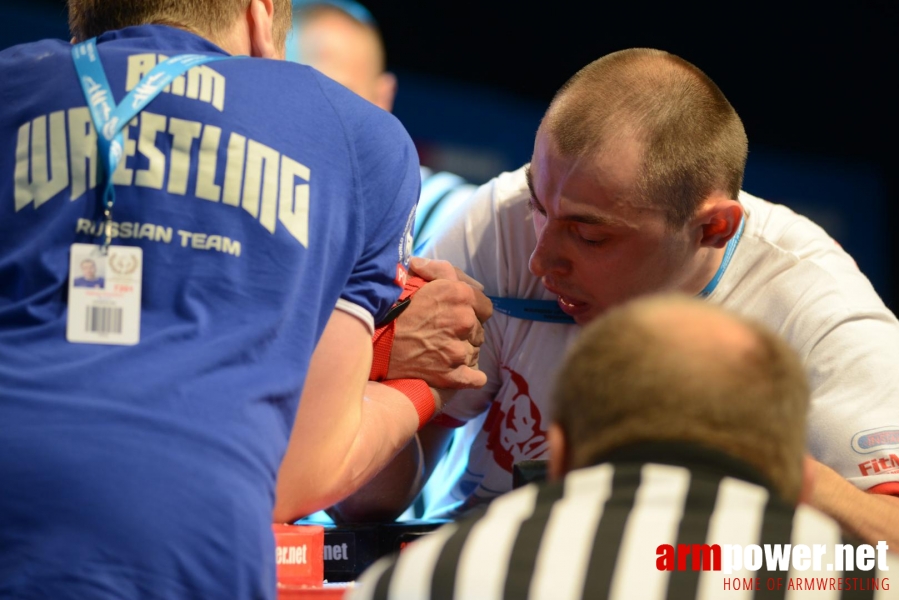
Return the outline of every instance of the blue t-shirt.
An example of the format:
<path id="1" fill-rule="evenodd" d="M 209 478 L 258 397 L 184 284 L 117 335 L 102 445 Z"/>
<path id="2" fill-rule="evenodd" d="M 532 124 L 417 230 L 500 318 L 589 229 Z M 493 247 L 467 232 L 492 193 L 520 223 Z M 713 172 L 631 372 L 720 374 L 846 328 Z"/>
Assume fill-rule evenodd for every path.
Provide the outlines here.
<path id="1" fill-rule="evenodd" d="M 74 344 L 66 342 L 67 284 L 70 244 L 102 242 L 95 134 L 66 41 L 48 40 L 0 51 L 0 349 L 0 597 L 133 597 L 254 598 L 275 594 L 274 544 L 270 526 L 276 473 L 284 451 L 313 348 L 335 306 L 373 324 L 399 296 L 402 265 L 407 261 L 420 178 L 415 148 L 396 119 L 309 68 L 287 62 L 244 58 L 197 66 L 159 95 L 126 129 L 125 156 L 115 174 L 114 244 L 142 247 L 144 260 L 140 344 L 133 346 Z M 186 31 L 160 26 L 141 26 L 104 34 L 97 40 L 101 59 L 117 102 L 163 57 L 187 53 L 222 55 L 222 49 Z"/>

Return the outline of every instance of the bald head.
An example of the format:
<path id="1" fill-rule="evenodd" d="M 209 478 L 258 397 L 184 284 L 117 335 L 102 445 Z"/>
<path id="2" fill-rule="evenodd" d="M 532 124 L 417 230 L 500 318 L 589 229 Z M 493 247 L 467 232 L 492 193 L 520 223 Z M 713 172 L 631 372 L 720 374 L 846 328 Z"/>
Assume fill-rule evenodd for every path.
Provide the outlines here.
<path id="1" fill-rule="evenodd" d="M 569 449 L 571 469 L 591 464 L 616 447 L 650 441 L 678 441 L 698 443 L 724 452 L 753 466 L 774 484 L 784 498 L 794 502 L 802 485 L 801 467 L 805 446 L 805 419 L 810 395 L 805 373 L 794 351 L 786 343 L 762 327 L 696 299 L 678 296 L 660 296 L 635 301 L 613 310 L 587 327 L 568 355 L 558 378 L 554 420 L 563 428 Z"/>
<path id="2" fill-rule="evenodd" d="M 667 296 L 648 300 L 635 304 L 633 313 L 629 317 L 634 326 L 641 327 L 647 336 L 656 338 L 656 343 L 670 349 L 680 348 L 688 352 L 679 367 L 686 376 L 695 375 L 705 379 L 710 370 L 716 370 L 723 374 L 739 369 L 754 354 L 760 352 L 762 344 L 757 327 L 744 322 L 712 305 L 679 296 Z"/>
<path id="3" fill-rule="evenodd" d="M 360 21 L 338 7 L 324 3 L 308 5 L 295 11 L 295 27 L 298 42 L 299 62 L 309 65 L 367 100 L 388 111 L 392 110 L 395 87 L 394 75 L 385 72 L 385 52 L 379 31 L 372 25 Z"/>
<path id="4" fill-rule="evenodd" d="M 681 226 L 692 215 L 703 200 L 716 191 L 735 199 L 741 187 L 747 152 L 747 142 L 742 122 L 719 88 L 698 68 L 678 57 L 662 51 L 650 49 L 630 49 L 607 55 L 582 68 L 557 93 L 540 126 L 541 133 L 549 137 L 563 155 L 571 157 L 592 156 L 615 157 L 624 144 L 637 143 L 641 150 L 640 172 L 633 184 L 632 194 L 637 199 L 663 205 L 670 225 Z"/>

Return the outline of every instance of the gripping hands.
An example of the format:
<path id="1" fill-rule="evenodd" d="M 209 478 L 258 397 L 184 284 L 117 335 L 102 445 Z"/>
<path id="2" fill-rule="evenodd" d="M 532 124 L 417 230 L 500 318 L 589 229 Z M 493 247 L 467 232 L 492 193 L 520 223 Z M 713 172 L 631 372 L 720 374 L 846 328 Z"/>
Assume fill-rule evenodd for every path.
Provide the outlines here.
<path id="1" fill-rule="evenodd" d="M 410 267 L 414 274 L 429 282 L 416 292 L 408 307 L 396 320 L 395 336 L 387 373 L 387 379 L 417 378 L 425 381 L 441 395 L 439 391 L 482 387 L 486 382 L 486 375 L 477 368 L 479 348 L 484 342 L 484 323 L 492 314 L 492 304 L 483 292 L 482 285 L 445 261 L 413 257 Z"/>

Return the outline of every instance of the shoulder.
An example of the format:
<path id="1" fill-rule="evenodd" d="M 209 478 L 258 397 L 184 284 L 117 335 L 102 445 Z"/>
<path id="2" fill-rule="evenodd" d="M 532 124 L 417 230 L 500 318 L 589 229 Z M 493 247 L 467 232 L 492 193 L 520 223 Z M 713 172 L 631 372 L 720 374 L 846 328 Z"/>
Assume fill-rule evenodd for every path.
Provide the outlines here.
<path id="1" fill-rule="evenodd" d="M 3 83 L 4 117 L 17 113 L 17 108 L 33 104 L 22 99 L 31 96 L 37 98 L 42 105 L 53 105 L 58 99 L 36 94 L 41 89 L 46 90 L 48 83 L 61 87 L 69 83 L 65 77 L 67 68 L 71 78 L 71 93 L 75 93 L 77 85 L 70 44 L 61 40 L 48 39 L 19 45 L 0 51 L 0 79 Z"/>
<path id="2" fill-rule="evenodd" d="M 795 212 L 786 206 L 769 202 L 741 191 L 739 199 L 745 210 L 747 219 L 744 238 L 748 245 L 754 245 L 758 250 L 766 253 L 769 259 L 775 257 L 791 263 L 811 265 L 851 276 L 862 276 L 853 258 L 820 226 L 808 218 Z"/>
<path id="3" fill-rule="evenodd" d="M 19 66 L 28 66 L 27 62 L 23 64 L 23 61 L 40 61 L 55 56 L 62 56 L 71 57 L 71 44 L 62 40 L 56 39 L 46 39 L 17 45 L 1 50 L 0 52 L 0 64 L 6 63 L 13 60 Z"/>
<path id="4" fill-rule="evenodd" d="M 521 223 L 510 223 L 507 216 L 529 214 L 529 204 L 530 192 L 527 184 L 526 171 L 529 165 L 525 165 L 516 170 L 502 173 L 479 188 L 475 195 L 478 202 L 482 202 L 489 205 L 492 213 L 497 217 L 496 225 L 503 226 L 511 225 L 517 227 Z"/>
<path id="5" fill-rule="evenodd" d="M 530 196 L 529 188 L 527 183 L 526 172 L 530 165 L 524 165 L 513 171 L 503 173 L 494 178 L 491 183 L 486 185 L 492 185 L 494 198 L 499 205 L 516 205 L 527 201 Z"/>
<path id="6" fill-rule="evenodd" d="M 450 217 L 453 222 L 465 222 L 469 230 L 479 234 L 489 229 L 507 229 L 516 230 L 522 228 L 526 223 L 514 220 L 513 216 L 524 216 L 528 214 L 528 205 L 529 193 L 525 177 L 526 165 L 516 170 L 500 174 L 481 186 L 477 187 L 467 200 L 461 203 Z M 434 243 L 439 245 L 441 236 L 437 234 Z"/>
<path id="7" fill-rule="evenodd" d="M 541 285 L 528 271 L 527 261 L 536 243 L 528 202 L 530 195 L 525 177 L 525 166 L 514 171 L 503 173 L 479 187 L 466 199 L 458 204 L 439 227 L 433 227 L 425 254 L 450 261 L 487 286 L 487 294 L 516 297 L 542 297 Z"/>
<path id="8" fill-rule="evenodd" d="M 742 313 L 754 316 L 781 333 L 787 322 L 808 321 L 808 327 L 794 328 L 796 334 L 816 327 L 828 319 L 838 319 L 856 314 L 888 311 L 871 284 L 848 253 L 816 223 L 782 205 L 771 203 L 741 191 L 739 199 L 746 212 L 745 230 L 720 288 L 712 298 L 720 303 L 733 306 Z"/>
<path id="9" fill-rule="evenodd" d="M 282 60 L 254 58 L 244 58 L 239 60 L 229 60 L 213 63 L 212 68 L 239 79 L 241 86 L 228 91 L 240 96 L 239 106 L 246 111 L 261 111 L 270 116 L 264 119 L 283 122 L 286 127 L 293 121 L 302 122 L 306 129 L 319 130 L 326 126 L 339 126 L 343 131 L 344 141 L 355 148 L 358 153 L 372 147 L 385 154 L 380 159 L 387 161 L 396 154 L 396 147 L 412 147 L 412 142 L 402 124 L 391 114 L 381 109 L 308 66 Z"/>
<path id="10" fill-rule="evenodd" d="M 411 140 L 403 126 L 395 116 L 360 97 L 343 86 L 314 70 L 309 69 L 312 78 L 319 89 L 353 134 L 357 142 L 383 146 L 388 146 L 400 139 L 405 143 L 411 144 Z M 386 139 L 378 136 L 387 136 Z"/>
<path id="11" fill-rule="evenodd" d="M 747 221 L 745 234 L 748 238 L 763 241 L 772 248 L 792 256 L 797 260 L 808 259 L 812 260 L 827 257 L 830 252 L 836 249 L 838 255 L 851 259 L 839 246 L 837 242 L 821 227 L 806 217 L 781 204 L 772 203 L 742 191 L 738 197 L 745 210 Z"/>

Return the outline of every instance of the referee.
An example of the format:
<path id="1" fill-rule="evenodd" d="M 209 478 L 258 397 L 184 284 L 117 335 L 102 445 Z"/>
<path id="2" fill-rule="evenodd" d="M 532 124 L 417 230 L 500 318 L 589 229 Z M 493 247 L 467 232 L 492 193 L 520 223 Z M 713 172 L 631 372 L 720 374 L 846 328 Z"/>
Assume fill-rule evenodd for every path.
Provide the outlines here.
<path id="1" fill-rule="evenodd" d="M 495 500 L 483 514 L 441 528 L 395 557 L 376 562 L 362 577 L 351 596 L 354 600 L 374 598 L 547 598 L 688 599 L 697 598 L 801 598 L 813 590 L 830 598 L 899 598 L 890 581 L 886 543 L 845 545 L 837 522 L 808 506 L 798 505 L 811 484 L 804 472 L 805 424 L 810 392 L 797 355 L 781 340 L 763 328 L 694 299 L 666 296 L 636 301 L 613 311 L 589 325 L 569 353 L 556 383 L 554 421 L 549 431 L 551 483 L 524 487 Z"/>

